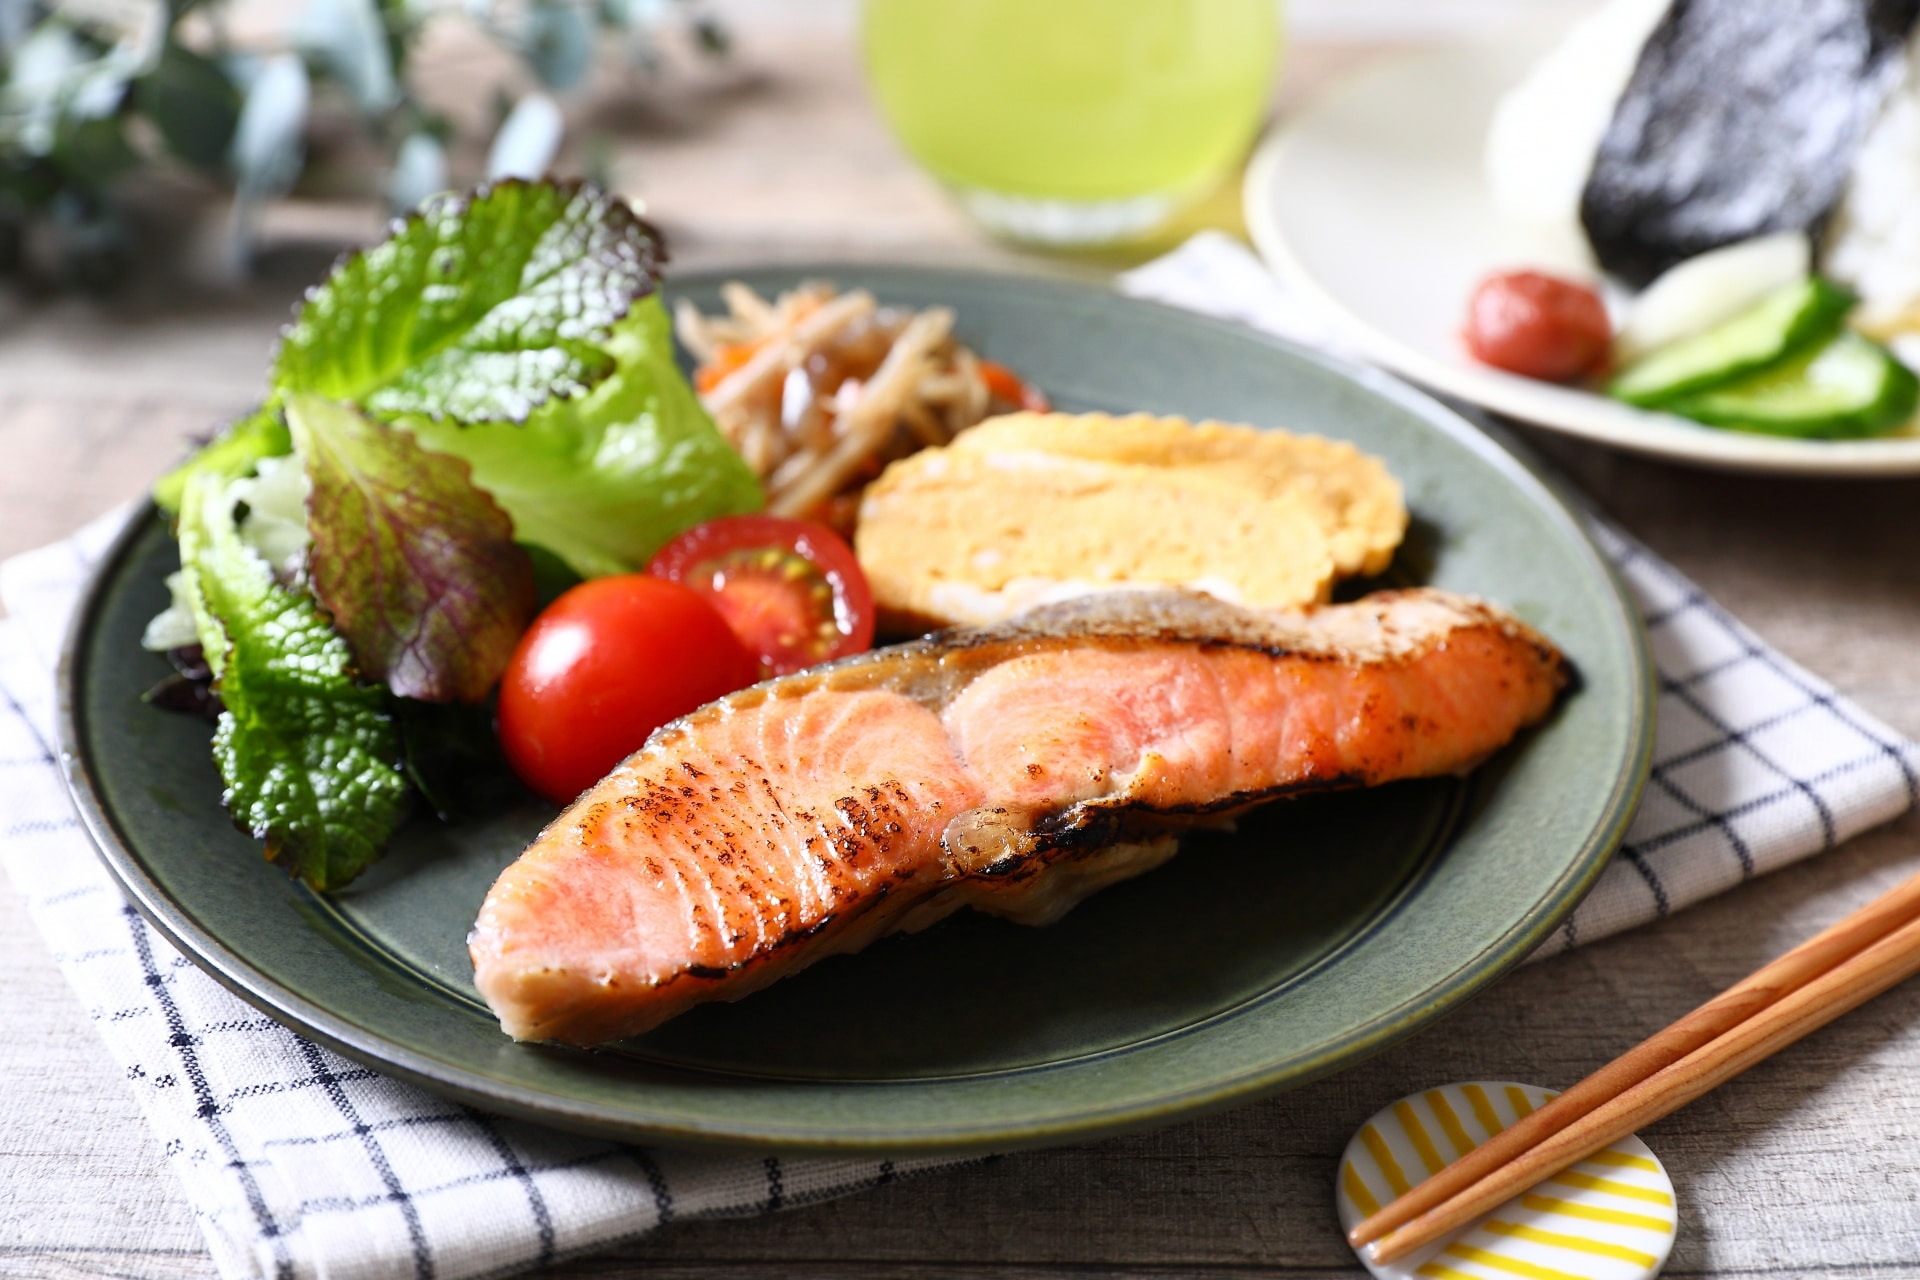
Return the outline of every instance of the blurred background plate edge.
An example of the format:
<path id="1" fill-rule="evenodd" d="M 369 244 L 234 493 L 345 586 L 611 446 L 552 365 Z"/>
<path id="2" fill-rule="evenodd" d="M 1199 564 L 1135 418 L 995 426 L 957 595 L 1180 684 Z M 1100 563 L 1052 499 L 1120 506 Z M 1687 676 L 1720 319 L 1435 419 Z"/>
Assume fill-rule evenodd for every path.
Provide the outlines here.
<path id="1" fill-rule="evenodd" d="M 1481 145 L 1492 103 L 1560 33 L 1559 24 L 1540 24 L 1499 39 L 1462 41 L 1389 58 L 1337 85 L 1281 124 L 1258 146 L 1243 183 L 1243 214 L 1258 252 L 1288 287 L 1316 309 L 1358 353 L 1426 387 L 1535 426 L 1663 459 L 1723 470 L 1831 476 L 1920 475 L 1920 437 L 1909 435 L 1862 441 L 1801 441 L 1719 430 L 1629 406 L 1597 394 L 1519 377 L 1472 363 L 1453 339 L 1473 284 L 1488 271 L 1544 265 L 1496 221 L 1480 170 Z M 1387 132 L 1369 126 L 1388 119 L 1406 126 Z"/>

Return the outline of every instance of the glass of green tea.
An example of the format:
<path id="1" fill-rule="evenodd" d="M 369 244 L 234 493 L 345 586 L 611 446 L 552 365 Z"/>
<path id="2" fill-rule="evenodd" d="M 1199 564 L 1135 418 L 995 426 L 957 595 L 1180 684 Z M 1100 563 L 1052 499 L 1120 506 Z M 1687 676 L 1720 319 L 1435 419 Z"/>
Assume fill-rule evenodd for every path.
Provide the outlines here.
<path id="1" fill-rule="evenodd" d="M 1263 117 L 1281 43 L 1278 0 L 864 0 L 864 46 L 869 75 L 879 106 L 906 147 L 987 228 L 1016 239 L 1055 246 L 1097 245 L 1142 237 L 1212 189 L 1242 159 Z"/>

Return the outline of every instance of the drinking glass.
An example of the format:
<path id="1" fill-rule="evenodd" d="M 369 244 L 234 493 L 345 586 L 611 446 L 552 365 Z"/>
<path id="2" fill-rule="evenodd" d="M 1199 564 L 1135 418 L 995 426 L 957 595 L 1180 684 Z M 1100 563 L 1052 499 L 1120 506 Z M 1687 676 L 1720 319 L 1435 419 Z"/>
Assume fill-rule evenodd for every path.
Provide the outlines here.
<path id="1" fill-rule="evenodd" d="M 950 189 L 979 222 L 1011 238 L 1055 246 L 1095 245 L 1143 237 L 1217 184 L 1242 157 L 1261 121 L 1281 46 L 1279 0 L 865 0 L 863 32 L 869 78 L 883 113 L 908 150 Z"/>

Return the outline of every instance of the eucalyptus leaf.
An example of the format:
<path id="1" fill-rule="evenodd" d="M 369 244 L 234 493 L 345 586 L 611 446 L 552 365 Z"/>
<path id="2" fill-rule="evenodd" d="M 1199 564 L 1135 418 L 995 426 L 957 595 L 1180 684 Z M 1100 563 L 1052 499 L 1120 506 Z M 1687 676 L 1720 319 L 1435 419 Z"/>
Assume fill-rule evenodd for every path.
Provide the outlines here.
<path id="1" fill-rule="evenodd" d="M 43 156 L 52 152 L 71 84 L 90 57 L 77 36 L 62 24 L 42 21 L 12 52 L 4 81 L 0 83 L 0 127 L 4 127 L 13 144 L 30 155 Z"/>
<path id="2" fill-rule="evenodd" d="M 10 55 L 25 39 L 32 25 L 36 7 L 32 0 L 0 0 L 0 55 Z"/>
<path id="3" fill-rule="evenodd" d="M 240 92 L 217 63 L 169 41 L 152 71 L 135 83 L 135 104 L 154 124 L 169 149 L 178 157 L 202 169 L 217 169 L 227 161 L 240 111 Z"/>
<path id="4" fill-rule="evenodd" d="M 399 213 L 407 212 L 448 189 L 448 165 L 444 146 L 432 134 L 423 131 L 410 134 L 400 147 L 387 183 L 387 195 L 390 208 Z"/>
<path id="5" fill-rule="evenodd" d="M 232 138 L 230 157 L 242 198 L 278 195 L 291 187 L 304 162 L 304 134 L 310 106 L 311 91 L 308 74 L 298 55 L 283 54 L 264 60 L 248 86 Z"/>
<path id="6" fill-rule="evenodd" d="M 76 194 L 97 200 L 110 182 L 166 155 L 231 182 L 234 196 L 222 260 L 236 278 L 248 266 L 260 208 L 291 190 L 305 166 L 314 77 L 345 92 L 328 94 L 329 134 L 352 129 L 394 158 L 386 186 L 392 208 L 404 211 L 447 185 L 445 148 L 452 147 L 453 127 L 426 107 L 409 81 L 411 55 L 427 29 L 462 24 L 522 60 L 543 89 L 519 105 L 495 84 L 488 175 L 538 178 L 554 166 L 566 130 L 561 111 L 547 92 L 578 91 L 591 75 L 603 32 L 649 71 L 659 62 L 658 29 L 677 25 L 705 53 L 724 47 L 725 37 L 698 0 L 314 0 L 259 6 L 254 20 L 228 25 L 223 0 L 0 0 L 0 276 L 22 270 L 56 278 L 101 280 L 134 263 L 130 242 L 117 244 L 114 220 L 54 212 L 54 200 Z M 117 120 L 157 134 L 162 149 L 133 129 L 121 140 L 106 126 L 82 128 L 84 122 Z M 604 173 L 599 156 L 581 161 L 589 172 Z M 114 192 L 115 199 L 142 197 L 131 188 Z"/>
<path id="7" fill-rule="evenodd" d="M 399 92 L 385 24 L 375 0 L 308 0 L 292 34 L 293 42 L 346 87 L 362 111 L 371 115 L 386 111 L 398 101 Z"/>
<path id="8" fill-rule="evenodd" d="M 74 79 L 63 103 L 64 112 L 68 119 L 82 121 L 103 119 L 117 112 L 127 98 L 135 70 L 128 59 L 107 56 L 89 65 Z"/>
<path id="9" fill-rule="evenodd" d="M 78 182 L 90 187 L 101 187 L 128 172 L 137 165 L 139 158 L 127 140 L 120 121 L 116 116 L 91 118 L 67 118 L 56 138 L 51 158 L 60 168 Z"/>
<path id="10" fill-rule="evenodd" d="M 724 58 L 732 52 L 732 39 L 728 28 L 710 16 L 702 16 L 693 22 L 692 27 L 698 47 L 706 55 L 716 58 Z"/>
<path id="11" fill-rule="evenodd" d="M 593 36 L 585 18 L 570 4 L 542 3 L 531 6 L 527 18 L 527 34 L 523 54 L 530 68 L 547 88 L 558 91 L 570 89 L 580 84 L 592 65 Z"/>
<path id="12" fill-rule="evenodd" d="M 490 181 L 514 178 L 530 181 L 538 179 L 551 168 L 564 134 L 564 120 L 560 109 L 553 99 L 543 94 L 530 94 L 515 105 L 502 122 L 490 148 L 487 160 L 487 174 Z"/>
<path id="13" fill-rule="evenodd" d="M 622 29 L 649 28 L 660 24 L 665 21 L 672 6 L 669 0 L 601 0 L 600 8 L 603 21 Z"/>
<path id="14" fill-rule="evenodd" d="M 117 209 L 102 193 L 78 184 L 63 188 L 50 205 L 52 234 L 39 246 L 64 281 L 96 293 L 109 293 L 122 284 L 132 261 L 132 247 Z"/>

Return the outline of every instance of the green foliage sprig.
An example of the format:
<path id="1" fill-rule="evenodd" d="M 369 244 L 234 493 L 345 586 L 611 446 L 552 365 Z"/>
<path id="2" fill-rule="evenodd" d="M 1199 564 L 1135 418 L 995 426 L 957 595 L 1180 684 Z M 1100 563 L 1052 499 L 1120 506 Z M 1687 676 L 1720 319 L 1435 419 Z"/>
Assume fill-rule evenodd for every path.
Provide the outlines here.
<path id="1" fill-rule="evenodd" d="M 703 54 L 724 55 L 728 36 L 697 0 L 306 0 L 268 41 L 242 42 L 232 38 L 225 0 L 0 0 L 0 277 L 26 273 L 84 287 L 110 288 L 130 266 L 124 194 L 128 178 L 158 165 L 184 168 L 231 189 L 236 197 L 234 257 L 245 261 L 250 209 L 291 189 L 307 166 L 307 141 L 317 101 L 346 114 L 386 159 L 385 192 L 398 212 L 451 185 L 446 154 L 453 124 L 424 104 L 412 81 L 414 52 L 425 30 L 439 22 L 469 23 L 519 58 L 544 90 L 505 102 L 485 177 L 536 176 L 550 164 L 561 139 L 561 115 L 550 94 L 564 94 L 585 84 L 599 49 L 612 45 L 635 67 L 652 70 L 661 60 L 660 32 L 674 24 L 685 28 Z"/>

